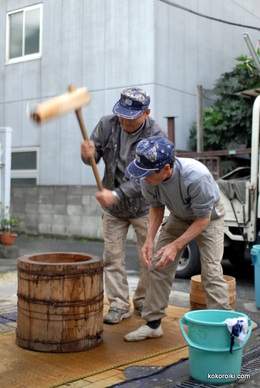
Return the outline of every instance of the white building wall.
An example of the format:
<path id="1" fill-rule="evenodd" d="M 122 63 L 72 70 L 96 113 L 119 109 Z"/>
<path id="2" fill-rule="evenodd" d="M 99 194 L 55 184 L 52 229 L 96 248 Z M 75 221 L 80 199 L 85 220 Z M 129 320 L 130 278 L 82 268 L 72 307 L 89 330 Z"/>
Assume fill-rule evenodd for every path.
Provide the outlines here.
<path id="1" fill-rule="evenodd" d="M 255 46 L 260 38 L 259 31 L 222 23 L 204 18 L 158 1 L 156 5 L 156 24 L 155 28 L 156 44 L 155 52 L 157 58 L 155 66 L 155 78 L 156 88 L 155 97 L 157 102 L 155 116 L 162 120 L 161 116 L 177 116 L 175 123 L 175 139 L 176 147 L 183 150 L 188 149 L 188 137 L 192 124 L 196 119 L 196 101 L 197 85 L 202 85 L 204 89 L 212 89 L 215 83 L 223 73 L 232 70 L 238 62 L 234 59 L 242 54 L 250 55 L 242 35 L 246 30 L 250 35 L 251 39 Z M 239 0 L 240 1 L 188 0 L 178 0 L 174 3 L 210 17 L 245 25 L 260 27 L 260 2 Z M 204 100 L 204 105 L 209 104 L 209 101 Z"/>
<path id="2" fill-rule="evenodd" d="M 42 0 L 43 16 L 42 58 L 9 65 L 5 65 L 5 38 L 0 40 L 0 127 L 12 127 L 12 148 L 40 146 L 40 185 L 91 185 L 95 183 L 91 169 L 83 164 L 80 157 L 80 146 L 81 134 L 74 113 L 53 120 L 40 126 L 33 124 L 26 115 L 26 109 L 28 102 L 31 107 L 46 99 L 66 92 L 69 85 L 73 82 L 77 87 L 88 86 L 91 98 L 91 104 L 83 109 L 83 115 L 89 136 L 101 116 L 110 113 L 123 88 L 129 86 L 137 86 L 145 88 L 151 95 L 151 115 L 167 130 L 166 116 L 177 116 L 175 123 L 176 137 L 176 148 L 181 149 L 188 149 L 189 132 L 192 124 L 196 119 L 196 87 L 199 83 L 205 88 L 210 89 L 223 72 L 230 71 L 236 64 L 235 57 L 243 53 L 249 55 L 242 34 L 246 29 L 205 19 L 157 0 Z M 260 4 L 259 0 L 174 0 L 174 2 L 193 10 L 212 17 L 248 25 L 259 26 Z M 0 36 L 5 37 L 6 12 L 37 3 L 32 0 L 0 0 Z M 259 31 L 248 30 L 252 41 L 256 44 L 260 36 Z M 103 167 L 101 162 L 99 170 L 102 177 Z"/>

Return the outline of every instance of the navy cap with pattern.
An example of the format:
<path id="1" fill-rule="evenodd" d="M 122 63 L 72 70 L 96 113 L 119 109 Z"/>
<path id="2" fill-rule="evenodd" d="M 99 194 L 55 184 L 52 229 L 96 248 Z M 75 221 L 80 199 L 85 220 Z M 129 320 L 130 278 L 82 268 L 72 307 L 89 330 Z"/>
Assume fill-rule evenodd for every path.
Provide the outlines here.
<path id="1" fill-rule="evenodd" d="M 128 166 L 126 170 L 126 174 L 129 179 L 136 181 L 145 178 L 155 171 L 159 170 L 169 163 L 174 159 L 174 144 L 166 138 L 159 136 L 155 136 L 142 140 L 138 144 L 136 150 L 136 157 Z"/>
<path id="2" fill-rule="evenodd" d="M 118 116 L 128 119 L 134 119 L 138 118 L 141 114 L 146 112 L 149 106 L 150 102 L 150 98 L 148 94 L 142 89 L 134 87 L 130 87 L 132 88 L 127 88 L 122 91 L 120 99 L 114 106 L 112 112 Z"/>

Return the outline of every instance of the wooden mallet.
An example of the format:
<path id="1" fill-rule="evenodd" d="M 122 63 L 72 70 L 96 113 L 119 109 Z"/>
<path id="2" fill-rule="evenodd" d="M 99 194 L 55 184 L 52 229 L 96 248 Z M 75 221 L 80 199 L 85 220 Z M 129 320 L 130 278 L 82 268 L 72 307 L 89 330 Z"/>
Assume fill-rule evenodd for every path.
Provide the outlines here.
<path id="1" fill-rule="evenodd" d="M 73 85 L 68 87 L 68 92 L 43 102 L 30 112 L 30 117 L 34 122 L 38 123 L 42 123 L 46 121 L 62 115 L 69 112 L 75 111 L 82 134 L 84 140 L 89 141 L 83 118 L 81 108 L 86 105 L 90 104 L 90 97 L 87 88 L 80 88 L 76 89 Z M 103 190 L 102 184 L 99 175 L 96 163 L 94 157 L 90 157 L 90 162 L 96 181 L 99 191 Z"/>

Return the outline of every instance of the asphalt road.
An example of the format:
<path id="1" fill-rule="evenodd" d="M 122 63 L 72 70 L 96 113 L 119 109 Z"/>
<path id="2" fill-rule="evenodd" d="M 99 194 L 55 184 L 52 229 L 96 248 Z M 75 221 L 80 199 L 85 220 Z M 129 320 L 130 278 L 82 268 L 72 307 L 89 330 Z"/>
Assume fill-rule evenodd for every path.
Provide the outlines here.
<path id="1" fill-rule="evenodd" d="M 31 255 L 39 253 L 58 252 L 80 252 L 89 255 L 102 257 L 103 251 L 103 242 L 98 242 L 68 239 L 59 239 L 36 237 L 19 236 L 16 241 L 16 248 L 19 253 L 19 257 L 26 255 Z M 235 268 L 226 259 L 223 263 L 224 274 L 232 276 L 236 278 L 236 289 L 237 295 L 236 306 L 236 310 L 247 315 L 251 320 L 259 326 L 260 318 L 260 309 L 256 309 L 254 286 L 254 266 Z M 3 304 L 3 308 L 7 309 L 6 304 L 9 300 L 13 303 L 12 308 L 16 305 L 17 277 L 15 272 L 10 273 L 9 271 L 17 271 L 17 258 L 6 258 L 0 257 L 0 294 Z M 189 308 L 190 279 L 175 279 L 172 287 L 172 291 L 169 302 L 173 305 Z M 128 244 L 126 248 L 126 262 L 128 281 L 131 289 L 134 290 L 136 286 L 136 282 L 138 274 L 138 262 L 136 246 Z M 259 329 L 252 331 L 251 335 L 248 342 L 245 346 L 244 352 L 256 346 L 260 339 L 259 333 Z M 248 385 L 245 379 L 231 385 L 237 386 L 242 384 L 246 387 L 254 385 L 258 387 L 259 375 L 254 375 L 250 381 L 250 385 Z M 1 276 L 7 272 L 8 274 Z"/>

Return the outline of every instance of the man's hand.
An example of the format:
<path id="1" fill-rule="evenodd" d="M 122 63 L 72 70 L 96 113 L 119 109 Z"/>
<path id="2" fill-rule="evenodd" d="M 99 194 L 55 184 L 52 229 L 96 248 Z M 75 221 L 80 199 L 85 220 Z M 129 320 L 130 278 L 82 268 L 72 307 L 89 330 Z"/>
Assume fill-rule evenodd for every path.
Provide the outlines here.
<path id="1" fill-rule="evenodd" d="M 167 245 L 161 248 L 157 253 L 155 257 L 156 258 L 162 257 L 156 265 L 155 268 L 159 268 L 164 267 L 170 264 L 174 261 L 178 251 L 174 243 L 175 242 L 172 243 Z"/>
<path id="2" fill-rule="evenodd" d="M 156 254 L 155 258 L 160 258 L 159 262 L 156 264 L 156 268 L 164 267 L 170 264 L 175 260 L 177 253 L 183 249 L 189 242 L 195 238 L 206 228 L 210 221 L 210 217 L 205 218 L 199 218 L 195 219 L 189 227 L 179 238 L 175 240 L 171 243 L 161 248 Z"/>
<path id="3" fill-rule="evenodd" d="M 81 155 L 83 159 L 88 159 L 92 157 L 94 157 L 95 151 L 95 146 L 93 141 L 92 140 L 88 141 L 87 140 L 83 140 L 81 143 Z"/>
<path id="4" fill-rule="evenodd" d="M 105 189 L 103 189 L 103 190 L 96 193 L 95 196 L 97 200 L 98 200 L 102 207 L 107 207 L 115 204 L 116 202 L 116 200 L 111 190 Z"/>
<path id="5" fill-rule="evenodd" d="M 147 268 L 151 268 L 152 262 L 152 260 L 154 245 L 153 241 L 150 241 L 146 240 L 141 250 L 142 256 L 143 261 L 145 265 Z"/>

